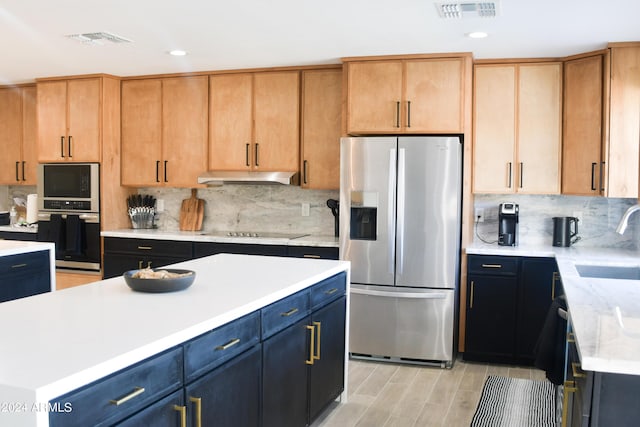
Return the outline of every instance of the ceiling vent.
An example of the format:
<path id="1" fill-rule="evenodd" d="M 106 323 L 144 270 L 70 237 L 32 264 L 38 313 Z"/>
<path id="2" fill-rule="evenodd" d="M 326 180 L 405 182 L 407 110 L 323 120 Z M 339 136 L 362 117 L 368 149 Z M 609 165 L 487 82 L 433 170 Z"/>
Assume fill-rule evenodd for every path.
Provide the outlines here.
<path id="1" fill-rule="evenodd" d="M 492 18 L 498 16 L 499 10 L 499 1 L 493 1 L 491 2 L 459 2 L 435 3 L 437 9 L 441 18 L 452 18 L 456 19 L 473 17 Z"/>
<path id="2" fill-rule="evenodd" d="M 67 38 L 78 41 L 83 43 L 90 44 L 103 45 L 105 41 L 116 44 L 125 43 L 130 43 L 133 41 L 108 32 L 95 32 L 93 33 L 89 33 L 66 35 Z"/>

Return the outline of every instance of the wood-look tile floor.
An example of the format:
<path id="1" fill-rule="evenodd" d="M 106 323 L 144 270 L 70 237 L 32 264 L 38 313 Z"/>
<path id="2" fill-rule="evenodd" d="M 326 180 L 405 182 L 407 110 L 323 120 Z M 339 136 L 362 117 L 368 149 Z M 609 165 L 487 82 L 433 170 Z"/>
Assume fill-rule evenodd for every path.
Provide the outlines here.
<path id="1" fill-rule="evenodd" d="M 539 380 L 545 380 L 544 372 L 534 368 L 483 364 L 457 360 L 452 369 L 381 363 L 356 360 L 349 360 L 348 371 L 348 403 L 334 403 L 313 423 L 312 427 L 421 427 L 431 426 L 464 427 L 469 426 L 480 398 L 484 383 L 488 375 L 494 375 Z"/>

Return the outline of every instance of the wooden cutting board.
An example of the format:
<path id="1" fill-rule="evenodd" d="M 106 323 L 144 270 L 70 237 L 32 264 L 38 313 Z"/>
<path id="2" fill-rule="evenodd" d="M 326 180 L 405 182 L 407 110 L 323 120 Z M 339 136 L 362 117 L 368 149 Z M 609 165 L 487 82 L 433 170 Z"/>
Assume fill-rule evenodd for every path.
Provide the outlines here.
<path id="1" fill-rule="evenodd" d="M 197 231 L 201 230 L 202 226 L 204 210 L 204 199 L 197 199 L 197 189 L 191 189 L 191 197 L 182 201 L 180 212 L 180 222 L 179 226 L 181 231 Z"/>

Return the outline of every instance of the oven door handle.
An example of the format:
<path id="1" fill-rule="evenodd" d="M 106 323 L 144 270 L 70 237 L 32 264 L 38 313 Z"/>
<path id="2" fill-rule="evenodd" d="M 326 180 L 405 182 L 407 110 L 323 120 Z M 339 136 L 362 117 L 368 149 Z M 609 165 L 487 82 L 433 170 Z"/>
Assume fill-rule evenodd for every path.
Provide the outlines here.
<path id="1" fill-rule="evenodd" d="M 99 214 L 85 213 L 78 213 L 79 218 L 83 220 L 88 223 L 99 223 Z M 48 212 L 38 212 L 38 221 L 50 221 L 50 216 L 51 218 L 52 213 Z M 70 213 L 63 213 L 65 214 L 60 214 L 63 219 L 66 219 L 67 215 L 74 215 Z"/>

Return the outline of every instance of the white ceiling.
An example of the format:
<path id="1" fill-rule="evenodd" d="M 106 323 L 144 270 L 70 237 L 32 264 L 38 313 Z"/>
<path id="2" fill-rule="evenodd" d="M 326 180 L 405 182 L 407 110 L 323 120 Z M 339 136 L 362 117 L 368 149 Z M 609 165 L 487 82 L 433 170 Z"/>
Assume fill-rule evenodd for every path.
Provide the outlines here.
<path id="1" fill-rule="evenodd" d="M 560 57 L 602 48 L 609 42 L 640 40 L 640 0 L 500 0 L 500 15 L 496 18 L 441 19 L 432 0 L 95 0 L 0 0 L 0 84 L 31 82 L 36 78 L 94 73 L 106 73 L 122 76 L 261 67 L 339 63 L 341 57 L 369 55 L 451 52 L 473 52 L 475 58 Z M 67 39 L 64 35 L 105 31 L 133 40 L 128 44 L 90 45 Z M 489 38 L 478 40 L 465 37 L 466 33 L 479 30 L 489 32 Z M 187 50 L 189 55 L 179 58 L 165 53 L 176 48 Z"/>

